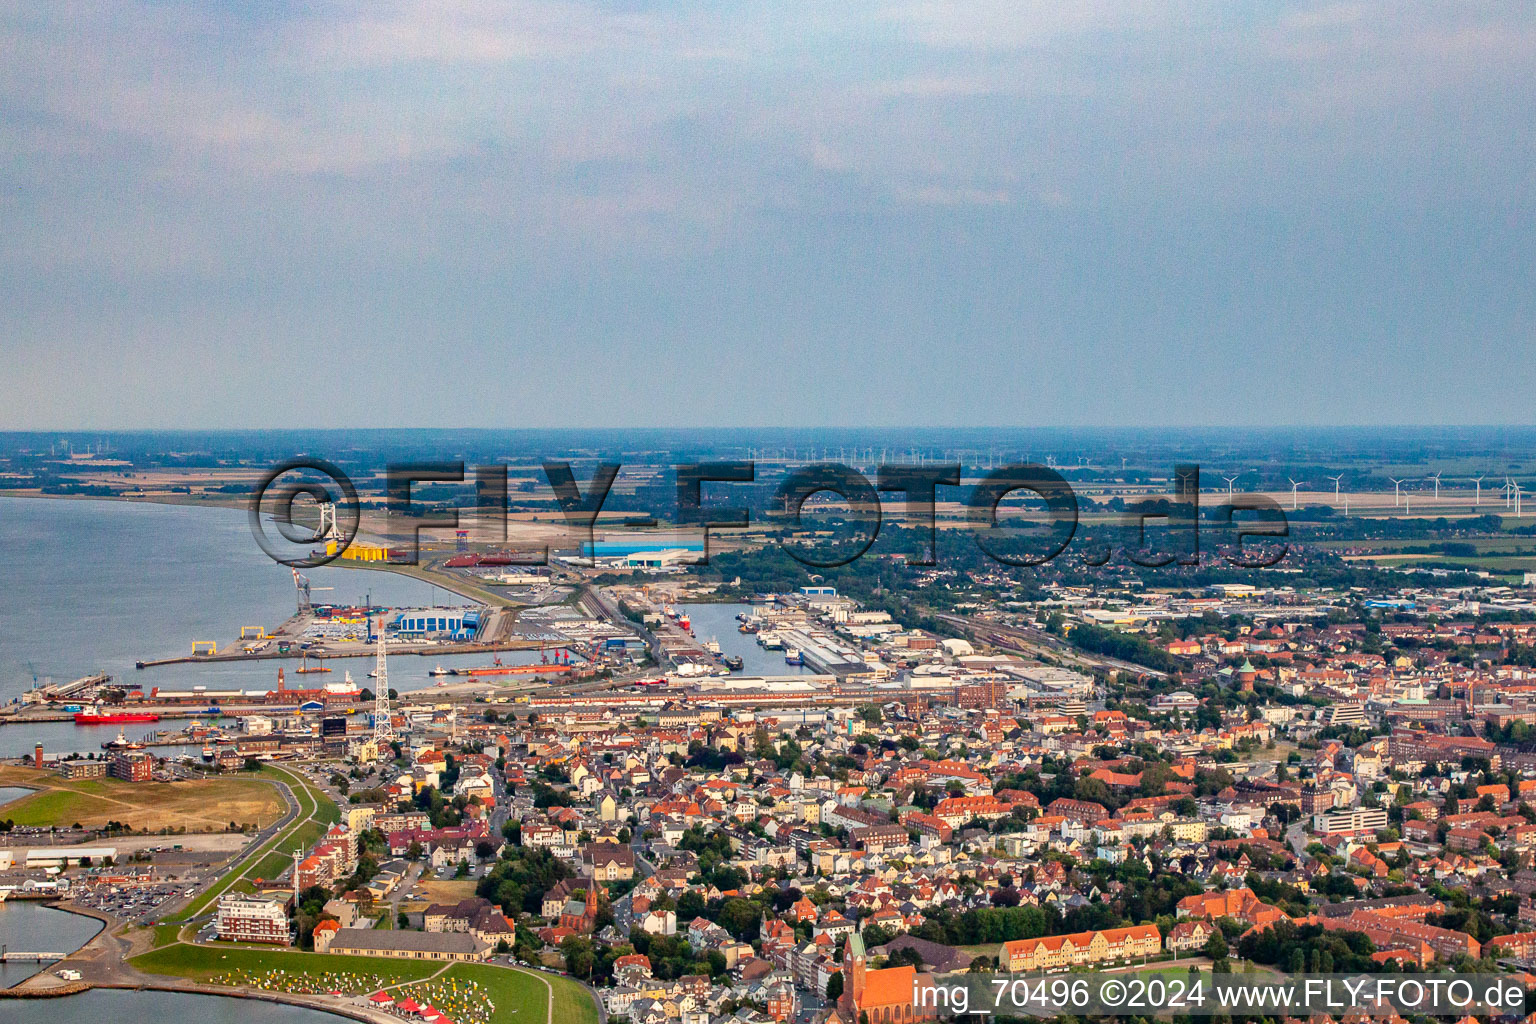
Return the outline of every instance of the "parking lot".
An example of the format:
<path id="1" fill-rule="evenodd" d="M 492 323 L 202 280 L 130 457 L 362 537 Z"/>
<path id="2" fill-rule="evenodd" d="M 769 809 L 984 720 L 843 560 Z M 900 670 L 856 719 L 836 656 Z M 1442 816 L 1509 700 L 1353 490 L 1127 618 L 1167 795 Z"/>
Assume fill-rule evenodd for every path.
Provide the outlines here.
<path id="1" fill-rule="evenodd" d="M 193 894 L 194 888 L 190 882 L 165 882 L 154 885 L 140 886 L 118 886 L 100 885 L 77 888 L 72 901 L 80 906 L 143 925 L 153 924 L 160 917 L 162 908 Z"/>

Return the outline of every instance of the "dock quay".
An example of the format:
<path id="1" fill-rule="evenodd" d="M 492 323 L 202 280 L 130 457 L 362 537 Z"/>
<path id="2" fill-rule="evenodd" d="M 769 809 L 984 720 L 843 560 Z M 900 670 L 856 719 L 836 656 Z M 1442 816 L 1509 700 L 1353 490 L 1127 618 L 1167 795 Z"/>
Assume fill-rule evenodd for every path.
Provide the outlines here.
<path id="1" fill-rule="evenodd" d="M 51 701 L 78 701 L 92 698 L 98 689 L 110 683 L 113 678 L 110 674 L 102 672 L 83 677 L 68 683 L 56 684 L 49 682 L 40 684 L 25 692 L 22 697 L 24 702 L 33 704 Z"/>
<path id="2" fill-rule="evenodd" d="M 144 669 L 171 665 L 261 661 L 270 660 L 299 660 L 306 657 L 311 661 L 357 658 L 372 658 L 376 656 L 376 648 L 371 644 L 355 650 L 337 651 L 294 650 L 282 653 L 268 651 L 250 653 L 230 651 L 213 654 L 179 656 L 170 658 L 136 661 L 136 669 Z M 536 639 L 500 641 L 491 643 L 442 644 L 417 648 L 391 645 L 390 656 L 411 655 L 437 657 L 452 655 L 531 650 L 538 650 L 549 645 Z"/>
<path id="3" fill-rule="evenodd" d="M 199 704 L 195 706 L 162 704 L 146 701 L 133 705 L 133 710 L 154 713 L 161 721 L 178 719 L 187 720 L 220 717 L 235 717 L 252 714 L 269 714 L 287 704 L 254 703 L 246 701 L 236 704 Z M 74 713 L 24 708 L 0 710 L 0 726 L 30 724 L 49 722 L 74 722 Z M 372 706 L 354 702 L 345 704 L 337 704 L 333 710 L 337 713 L 362 710 Z M 154 745 L 185 745 L 190 740 L 156 741 Z M 154 723 L 141 723 L 148 726 Z"/>

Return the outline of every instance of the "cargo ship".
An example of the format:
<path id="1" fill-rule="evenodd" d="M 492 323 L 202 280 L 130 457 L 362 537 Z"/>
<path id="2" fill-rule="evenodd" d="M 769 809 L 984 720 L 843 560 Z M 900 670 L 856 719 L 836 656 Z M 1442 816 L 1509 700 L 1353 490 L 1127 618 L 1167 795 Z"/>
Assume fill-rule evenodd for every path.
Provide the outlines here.
<path id="1" fill-rule="evenodd" d="M 143 723 L 151 723 L 160 721 L 160 715 L 147 712 L 105 713 L 95 712 L 79 712 L 74 715 L 74 722 L 78 725 L 101 725 Z"/>

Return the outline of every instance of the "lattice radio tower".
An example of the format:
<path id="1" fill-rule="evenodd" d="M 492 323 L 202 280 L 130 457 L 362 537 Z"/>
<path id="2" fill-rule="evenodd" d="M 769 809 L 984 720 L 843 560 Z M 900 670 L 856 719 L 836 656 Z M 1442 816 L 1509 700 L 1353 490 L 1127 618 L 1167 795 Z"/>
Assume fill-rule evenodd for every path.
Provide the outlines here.
<path id="1" fill-rule="evenodd" d="M 377 635 L 378 643 L 375 676 L 375 696 L 373 734 L 380 758 L 386 757 L 385 752 L 394 738 L 388 690 L 385 631 L 383 622 L 381 618 Z"/>

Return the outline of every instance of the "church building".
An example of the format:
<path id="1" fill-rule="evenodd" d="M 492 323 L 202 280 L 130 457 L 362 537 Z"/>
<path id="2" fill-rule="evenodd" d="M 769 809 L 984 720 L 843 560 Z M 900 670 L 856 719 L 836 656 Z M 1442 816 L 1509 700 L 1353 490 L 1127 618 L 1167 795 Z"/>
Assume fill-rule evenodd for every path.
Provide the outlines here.
<path id="1" fill-rule="evenodd" d="M 866 951 L 860 934 L 854 931 L 845 941 L 842 965 L 844 985 L 838 1004 L 838 1016 L 847 1024 L 907 1024 L 911 1022 L 931 1020 L 936 1017 L 936 1007 L 915 1005 L 915 988 L 920 985 L 932 986 L 931 974 L 919 974 L 912 964 L 873 970 L 866 968 Z"/>

